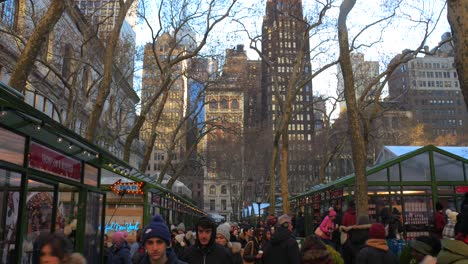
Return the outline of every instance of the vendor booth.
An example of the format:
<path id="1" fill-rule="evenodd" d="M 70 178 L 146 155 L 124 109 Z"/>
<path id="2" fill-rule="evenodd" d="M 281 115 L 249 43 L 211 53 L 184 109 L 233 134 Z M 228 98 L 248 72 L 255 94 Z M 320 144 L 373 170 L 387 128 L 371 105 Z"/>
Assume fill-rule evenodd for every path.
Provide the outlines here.
<path id="1" fill-rule="evenodd" d="M 371 222 L 383 222 L 395 208 L 401 216 L 405 238 L 410 239 L 422 235 L 430 234 L 435 205 L 438 201 L 445 207 L 454 210 L 459 207 L 464 193 L 468 191 L 468 147 L 437 147 L 429 145 L 424 147 L 386 147 L 378 159 L 380 163 L 366 171 L 368 182 L 369 208 L 369 215 Z M 311 234 L 316 226 L 321 222 L 324 215 L 330 206 L 340 209 L 344 212 L 349 201 L 353 200 L 355 179 L 354 175 L 349 175 L 332 182 L 316 186 L 309 191 L 291 199 L 291 206 L 297 211 L 304 211 L 306 218 L 306 234 Z"/>
<path id="2" fill-rule="evenodd" d="M 148 223 L 151 215 L 159 212 L 165 217 L 170 213 L 182 218 L 191 219 L 205 214 L 191 203 L 159 185 L 152 179 L 146 178 L 143 174 L 99 147 L 89 142 L 57 122 L 59 114 L 52 105 L 45 104 L 43 112 L 24 102 L 22 94 L 0 82 L 0 263 L 32 263 L 37 256 L 37 246 L 36 239 L 40 234 L 55 232 L 63 233 L 70 238 L 76 251 L 83 253 L 89 263 L 100 263 L 103 255 L 103 237 L 105 233 L 121 230 L 132 232 Z M 155 194 L 165 203 L 158 203 Z M 168 206 L 169 201 L 174 204 Z"/>

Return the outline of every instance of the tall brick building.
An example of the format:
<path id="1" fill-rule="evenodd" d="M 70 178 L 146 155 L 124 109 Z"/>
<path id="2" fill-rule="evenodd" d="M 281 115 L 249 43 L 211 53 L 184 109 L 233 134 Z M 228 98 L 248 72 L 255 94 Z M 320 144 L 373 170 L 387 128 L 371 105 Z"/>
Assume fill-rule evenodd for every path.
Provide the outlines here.
<path id="1" fill-rule="evenodd" d="M 313 100 L 312 84 L 311 80 L 299 88 L 295 85 L 290 85 L 289 81 L 293 72 L 295 60 L 302 62 L 300 66 L 304 80 L 311 74 L 311 70 L 308 33 L 303 32 L 306 24 L 303 19 L 302 0 L 268 0 L 266 4 L 266 13 L 263 20 L 262 35 L 262 52 L 266 60 L 262 65 L 262 78 L 261 82 L 262 96 L 262 121 L 266 129 L 265 133 L 269 134 L 277 129 L 278 119 L 281 110 L 275 92 L 284 99 L 289 89 L 300 89 L 293 103 L 293 117 L 288 127 L 289 145 L 289 166 L 288 170 L 289 188 L 291 194 L 296 194 L 304 191 L 311 186 L 313 173 L 312 157 L 314 128 L 315 124 L 312 104 Z M 295 58 L 300 54 L 302 49 L 306 51 L 303 58 Z M 262 175 L 267 180 L 269 175 Z M 268 180 L 264 182 L 267 188 Z"/>

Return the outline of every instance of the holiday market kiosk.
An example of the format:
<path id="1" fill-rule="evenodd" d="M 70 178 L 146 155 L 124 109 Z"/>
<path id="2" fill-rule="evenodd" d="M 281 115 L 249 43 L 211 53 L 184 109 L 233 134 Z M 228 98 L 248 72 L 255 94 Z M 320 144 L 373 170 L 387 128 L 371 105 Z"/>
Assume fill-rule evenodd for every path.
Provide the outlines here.
<path id="1" fill-rule="evenodd" d="M 381 221 L 387 212 L 391 212 L 395 207 L 401 214 L 405 238 L 410 239 L 422 235 L 429 234 L 434 212 L 435 203 L 440 202 L 445 208 L 458 209 L 464 193 L 468 191 L 468 147 L 437 147 L 431 145 L 423 147 L 408 146 L 392 147 L 385 147 L 380 157 L 381 163 L 367 170 L 369 205 L 369 217 L 372 222 Z M 330 206 L 341 208 L 345 212 L 348 202 L 353 200 L 355 179 L 354 175 L 350 175 L 329 183 L 316 186 L 309 191 L 291 199 L 291 207 L 296 211 L 305 211 L 306 227 L 306 234 L 311 234 L 316 226 L 321 222 L 323 216 Z"/>
<path id="2" fill-rule="evenodd" d="M 42 112 L 25 103 L 23 95 L 0 82 L 0 263 L 32 263 L 34 256 L 34 241 L 42 233 L 61 232 L 70 237 L 76 251 L 83 253 L 89 263 L 102 262 L 97 260 L 102 259 L 104 233 L 119 230 L 131 231 L 148 223 L 151 214 L 158 212 L 166 216 L 170 214 L 189 219 L 205 214 L 187 200 L 162 187 L 132 167 L 95 145 L 88 142 L 80 136 L 57 122 L 60 118 L 58 113 L 48 99 L 35 94 L 32 103 L 42 102 Z M 142 208 L 125 218 L 119 217 L 117 207 L 138 207 Z M 135 217 L 139 217 L 137 226 Z M 121 198 L 120 202 L 114 201 Z"/>

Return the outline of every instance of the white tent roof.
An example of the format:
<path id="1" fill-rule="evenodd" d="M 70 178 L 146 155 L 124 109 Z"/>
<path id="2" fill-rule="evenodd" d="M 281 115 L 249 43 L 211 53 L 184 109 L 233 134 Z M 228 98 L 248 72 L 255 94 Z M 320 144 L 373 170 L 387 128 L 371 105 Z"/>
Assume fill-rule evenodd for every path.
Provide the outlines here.
<path id="1" fill-rule="evenodd" d="M 376 161 L 376 164 L 379 164 L 394 158 L 408 153 L 416 150 L 423 147 L 424 146 L 384 146 L 384 147 Z M 461 157 L 468 159 L 468 147 L 464 146 L 459 147 L 439 146 L 436 147 L 438 148 L 448 152 Z"/>

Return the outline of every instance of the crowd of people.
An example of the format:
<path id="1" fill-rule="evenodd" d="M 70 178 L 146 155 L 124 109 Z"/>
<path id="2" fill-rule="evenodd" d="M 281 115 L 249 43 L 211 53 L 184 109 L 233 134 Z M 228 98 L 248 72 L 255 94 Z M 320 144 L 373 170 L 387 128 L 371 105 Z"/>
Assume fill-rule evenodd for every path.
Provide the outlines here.
<path id="1" fill-rule="evenodd" d="M 367 263 L 402 264 L 413 263 L 430 264 L 434 263 L 445 264 L 451 263 L 468 264 L 468 194 L 467 192 L 458 212 L 448 209 L 444 211 L 438 204 L 434 216 L 434 227 L 431 235 L 418 237 L 408 242 L 406 247 L 397 255 L 391 248 L 388 241 L 396 238 L 400 231 L 401 218 L 395 211 L 381 223 L 370 223 L 368 216 L 357 217 L 354 203 L 350 203 L 342 218 L 341 213 L 332 208 L 327 212 L 313 234 L 306 236 L 304 226 L 304 216 L 300 212 L 296 218 L 285 214 L 278 217 L 271 215 L 266 222 L 260 221 L 254 225 L 245 222 L 239 223 L 226 223 L 216 224 L 211 217 L 201 217 L 193 228 L 186 229 L 185 225 L 181 222 L 176 226 L 169 227 L 160 215 L 154 216 L 146 227 L 137 231 L 135 242 L 131 246 L 127 241 L 127 234 L 123 232 L 114 232 L 109 244 L 105 246 L 105 264 L 184 264 L 310 264 L 363 264 Z M 56 234 L 52 234 L 40 239 L 38 263 L 62 263 L 85 264 L 86 260 L 81 254 L 72 252 L 72 247 L 65 237 Z M 298 237 L 305 240 L 300 243 Z"/>

